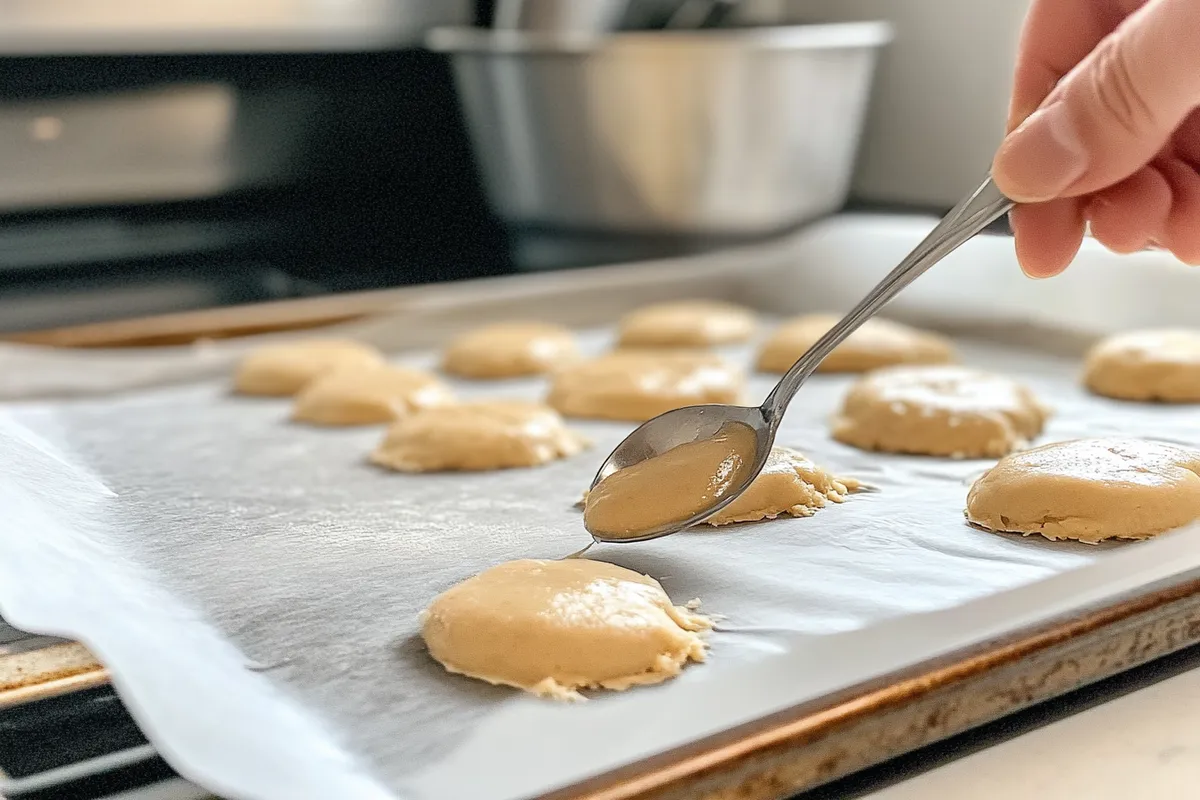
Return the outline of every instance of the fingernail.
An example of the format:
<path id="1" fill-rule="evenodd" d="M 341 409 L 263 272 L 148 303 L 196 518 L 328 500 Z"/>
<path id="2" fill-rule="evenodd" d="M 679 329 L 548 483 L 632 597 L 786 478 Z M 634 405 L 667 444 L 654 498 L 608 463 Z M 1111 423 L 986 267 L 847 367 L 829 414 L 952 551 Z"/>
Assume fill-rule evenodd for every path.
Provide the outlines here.
<path id="1" fill-rule="evenodd" d="M 1038 272 L 1027 269 L 1023 264 L 1020 269 L 1026 278 L 1037 281 L 1044 280 L 1054 276 L 1058 273 L 1039 274 Z"/>
<path id="2" fill-rule="evenodd" d="M 999 188 L 1013 200 L 1023 203 L 1043 202 L 1060 196 L 1082 177 L 1087 168 L 1087 154 L 1066 105 L 1060 102 L 1056 102 L 1033 113 L 1004 140 L 996 156 L 993 166 L 993 176 Z"/>
<path id="3" fill-rule="evenodd" d="M 1045 264 L 1029 265 L 1019 262 L 1022 273 L 1028 278 L 1034 280 L 1043 280 L 1054 277 L 1060 274 L 1065 270 L 1066 266 L 1052 266 L 1048 268 Z"/>

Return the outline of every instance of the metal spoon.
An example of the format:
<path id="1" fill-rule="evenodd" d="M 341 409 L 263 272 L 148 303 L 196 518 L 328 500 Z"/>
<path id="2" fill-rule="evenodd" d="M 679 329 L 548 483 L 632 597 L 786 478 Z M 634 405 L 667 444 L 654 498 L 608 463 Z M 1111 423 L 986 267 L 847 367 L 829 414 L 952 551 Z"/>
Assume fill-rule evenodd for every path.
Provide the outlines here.
<path id="1" fill-rule="evenodd" d="M 635 430 L 609 455 L 592 482 L 592 489 L 609 475 L 688 443 L 712 438 L 728 423 L 741 423 L 755 431 L 755 453 L 740 454 L 752 467 L 741 472 L 739 479 L 720 499 L 688 519 L 667 524 L 635 536 L 612 536 L 590 531 L 595 541 L 616 542 L 636 542 L 659 538 L 701 523 L 734 501 L 762 471 L 774 442 L 779 425 L 792 398 L 817 367 L 835 348 L 909 284 L 1015 205 L 997 189 L 990 178 L 952 209 L 933 231 L 838 323 L 819 339 L 784 375 L 760 407 L 717 405 L 692 406 L 670 411 L 648 421 Z"/>

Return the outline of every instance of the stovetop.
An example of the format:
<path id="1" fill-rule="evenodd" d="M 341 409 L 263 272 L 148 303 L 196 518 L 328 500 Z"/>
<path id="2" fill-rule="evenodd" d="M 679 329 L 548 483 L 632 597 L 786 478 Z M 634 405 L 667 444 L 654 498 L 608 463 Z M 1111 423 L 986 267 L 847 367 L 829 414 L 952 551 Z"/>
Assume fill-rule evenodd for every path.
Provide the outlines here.
<path id="1" fill-rule="evenodd" d="M 201 203 L 155 209 L 111 210 L 0 221 L 0 334 L 233 305 L 527 272 L 537 272 L 686 256 L 739 244 L 746 240 L 674 236 L 636 236 L 529 229 L 512 231 L 480 223 L 472 240 L 442 247 L 397 231 L 371 247 L 327 249 L 303 233 L 320 211 L 294 198 L 280 197 L 277 206 L 295 205 L 266 216 L 229 216 L 215 205 Z M 936 214 L 939 210 L 851 205 L 846 210 Z"/>
<path id="2" fill-rule="evenodd" d="M 391 261 L 385 255 L 352 259 L 264 246 L 263 228 L 279 221 L 240 221 L 236 224 L 200 218 L 130 219 L 118 216 L 101 215 L 67 220 L 42 220 L 0 226 L 0 333 L 38 329 L 266 301 L 395 287 L 403 285 L 684 256 L 722 246 L 728 242 L 676 237 L 626 237 L 534 231 L 508 232 L 496 245 L 488 259 L 464 260 L 457 255 L 414 258 L 398 252 Z"/>
<path id="3" fill-rule="evenodd" d="M 15 800 L 86 800 L 117 797 L 131 800 L 185 800 L 209 796 L 176 776 L 145 738 L 110 686 L 101 686 L 0 709 L 0 796 Z M 0 620 L 0 656 L 31 652 L 63 644 L 62 639 L 25 633 Z M 136 789 L 137 795 L 123 794 Z"/>

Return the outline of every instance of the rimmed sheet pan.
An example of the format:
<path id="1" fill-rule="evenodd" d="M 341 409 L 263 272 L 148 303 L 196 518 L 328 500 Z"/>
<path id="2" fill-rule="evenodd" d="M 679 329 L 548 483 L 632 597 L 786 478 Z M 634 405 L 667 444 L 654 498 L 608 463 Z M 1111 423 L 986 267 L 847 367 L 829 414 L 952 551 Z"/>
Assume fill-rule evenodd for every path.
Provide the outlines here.
<path id="1" fill-rule="evenodd" d="M 681 601 L 695 593 L 726 620 L 714 638 L 713 661 L 671 684 L 565 709 L 448 679 L 421 660 L 412 613 L 430 591 L 501 557 L 566 554 L 579 536 L 568 493 L 630 426 L 580 425 L 598 441 L 595 453 L 549 471 L 421 486 L 430 505 L 357 462 L 376 434 L 296 431 L 281 423 L 282 406 L 231 400 L 218 377 L 244 343 L 152 353 L 175 385 L 158 389 L 139 352 L 93 355 L 92 368 L 71 354 L 12 349 L 28 368 L 23 389 L 44 399 L 10 405 L 7 433 L 9 503 L 48 534 L 36 544 L 0 533 L 0 609 L 18 625 L 82 638 L 110 665 L 118 689 L 168 758 L 185 774 L 233 797 L 521 797 L 550 791 L 559 796 L 781 796 L 1189 643 L 1199 637 L 1196 530 L 1134 547 L 1096 548 L 993 537 L 963 527 L 959 516 L 966 483 L 985 463 L 866 458 L 821 438 L 824 420 L 846 383 L 831 379 L 814 386 L 785 439 L 830 466 L 879 484 L 882 490 L 805 520 L 679 537 L 651 548 L 607 548 L 594 554 L 656 574 Z M 892 315 L 952 330 L 985 331 L 991 341 L 963 343 L 968 360 L 1028 378 L 1060 408 L 1051 439 L 1110 430 L 1200 444 L 1196 422 L 1179 409 L 1108 407 L 1073 388 L 1077 347 L 1105 330 L 1168 322 L 1200 294 L 1198 281 L 1155 253 L 1121 261 L 1090 250 L 1068 276 L 1036 296 L 1016 271 L 1006 239 L 979 239 L 912 288 Z M 389 347 L 411 364 L 431 361 L 420 348 L 481 319 L 526 313 L 592 326 L 635 304 L 670 296 L 723 296 L 775 313 L 844 307 L 929 227 L 923 220 L 838 219 L 764 248 L 686 262 L 446 288 L 414 295 L 391 317 L 349 324 L 350 331 Z M 324 579 L 319 592 L 266 595 L 261 616 L 225 603 L 231 585 L 248 597 L 261 590 L 263 563 L 282 570 L 280 543 L 304 566 L 291 581 Z M 428 557 L 429 586 L 400 587 L 402 546 Z M 483 516 L 491 538 L 441 549 L 428 543 Z M 290 470 L 312 504 L 286 505 L 287 482 L 254 482 Z M 261 464 L 206 482 L 227 454 L 248 463 L 270 452 Z M 539 388 L 519 382 L 483 392 L 528 396 Z M 196 542 L 155 533 L 171 525 L 188 527 Z M 375 594 L 347 595 L 353 582 L 370 584 Z M 588 333 L 589 347 L 603 348 L 607 331 Z M 920 566 L 901 566 L 913 550 L 923 553 Z M 165 408 L 184 420 L 161 428 Z M 789 564 L 789 571 L 764 573 L 767 562 Z M 46 397 L 88 394 L 67 403 Z M 44 578 L 40 597 L 29 576 Z M 154 446 L 174 434 L 170 450 Z"/>

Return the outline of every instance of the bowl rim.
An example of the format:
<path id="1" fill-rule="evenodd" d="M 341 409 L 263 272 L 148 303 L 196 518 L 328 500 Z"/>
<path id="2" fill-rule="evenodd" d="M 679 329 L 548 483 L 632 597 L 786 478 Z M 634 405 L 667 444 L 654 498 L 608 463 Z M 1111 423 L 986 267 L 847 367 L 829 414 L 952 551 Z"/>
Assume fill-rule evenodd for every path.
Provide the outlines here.
<path id="1" fill-rule="evenodd" d="M 624 31 L 612 33 L 568 33 L 544 31 L 502 30 L 477 27 L 436 27 L 426 35 L 426 47 L 435 52 L 453 54 L 580 54 L 626 47 L 682 48 L 713 47 L 775 51 L 874 48 L 889 44 L 895 36 L 893 27 L 888 21 L 804 24 L 740 28 L 668 31 Z"/>

